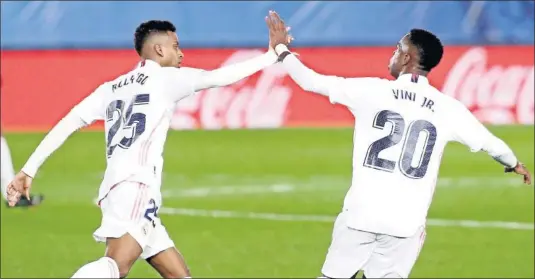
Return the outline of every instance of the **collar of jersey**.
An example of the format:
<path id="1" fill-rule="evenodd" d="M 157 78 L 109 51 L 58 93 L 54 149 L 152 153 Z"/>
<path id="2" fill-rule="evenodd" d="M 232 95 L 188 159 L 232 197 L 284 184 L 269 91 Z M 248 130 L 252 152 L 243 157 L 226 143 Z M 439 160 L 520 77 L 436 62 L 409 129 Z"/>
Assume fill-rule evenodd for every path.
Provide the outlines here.
<path id="1" fill-rule="evenodd" d="M 157 62 L 147 59 L 145 59 L 137 63 L 136 68 L 139 68 L 145 66 L 156 66 L 160 67 L 160 66 Z"/>
<path id="2" fill-rule="evenodd" d="M 413 74 L 402 74 L 404 75 L 400 75 L 397 79 L 397 81 L 408 82 L 414 82 L 413 79 Z M 415 83 L 422 84 L 429 84 L 429 83 L 428 79 L 424 76 L 420 75 L 418 75 Z"/>

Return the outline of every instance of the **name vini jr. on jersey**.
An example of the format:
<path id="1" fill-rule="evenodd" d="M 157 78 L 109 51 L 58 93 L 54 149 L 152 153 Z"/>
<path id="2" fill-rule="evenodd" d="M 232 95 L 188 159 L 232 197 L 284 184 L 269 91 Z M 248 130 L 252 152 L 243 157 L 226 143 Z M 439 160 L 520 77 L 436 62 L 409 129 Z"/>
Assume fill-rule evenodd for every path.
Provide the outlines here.
<path id="1" fill-rule="evenodd" d="M 121 80 L 117 83 L 112 85 L 112 92 L 116 92 L 114 91 L 116 90 L 131 84 L 137 83 L 143 86 L 149 77 L 150 76 L 147 76 L 142 73 L 137 73 L 137 75 L 132 74 L 128 77 L 126 77 L 122 80 Z"/>
<path id="2" fill-rule="evenodd" d="M 400 100 L 404 100 L 411 101 L 416 103 L 416 93 L 405 90 L 399 89 L 392 89 L 392 92 L 395 99 Z M 430 110 L 434 112 L 433 105 L 434 105 L 434 101 L 424 96 L 424 98 L 420 106 L 420 107 L 427 108 Z"/>

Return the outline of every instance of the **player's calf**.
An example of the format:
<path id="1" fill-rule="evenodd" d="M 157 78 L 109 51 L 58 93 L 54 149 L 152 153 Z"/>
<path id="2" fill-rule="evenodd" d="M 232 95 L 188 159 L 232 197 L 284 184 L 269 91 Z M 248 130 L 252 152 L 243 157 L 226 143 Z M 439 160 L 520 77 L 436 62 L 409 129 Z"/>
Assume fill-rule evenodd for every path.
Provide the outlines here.
<path id="1" fill-rule="evenodd" d="M 323 276 L 317 277 L 317 279 L 330 279 L 332 278 L 325 275 L 321 275 Z M 356 279 L 358 274 L 358 272 L 356 273 L 351 277 L 349 278 L 352 279 Z M 363 275 L 362 278 L 365 279 L 366 279 L 365 275 Z"/>
<path id="2" fill-rule="evenodd" d="M 114 260 L 108 257 L 104 257 L 89 263 L 81 267 L 71 278 L 120 278 L 118 266 Z"/>

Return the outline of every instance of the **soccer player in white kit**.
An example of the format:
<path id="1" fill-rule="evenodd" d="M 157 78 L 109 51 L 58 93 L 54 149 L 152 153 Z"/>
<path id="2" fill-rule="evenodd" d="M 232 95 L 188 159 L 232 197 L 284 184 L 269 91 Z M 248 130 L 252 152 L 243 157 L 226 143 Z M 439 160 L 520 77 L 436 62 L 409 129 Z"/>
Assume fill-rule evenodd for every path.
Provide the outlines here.
<path id="1" fill-rule="evenodd" d="M 443 48 L 438 38 L 430 32 L 418 29 L 412 30 L 400 40 L 390 61 L 389 70 L 395 81 L 377 78 L 345 78 L 318 74 L 301 63 L 288 49 L 284 40 L 287 33 L 284 23 L 274 12 L 267 20 L 270 31 L 270 40 L 292 79 L 305 90 L 321 94 L 329 98 L 332 103 L 346 106 L 355 116 L 352 184 L 345 198 L 343 209 L 335 221 L 332 239 L 322 270 L 323 276 L 333 278 L 352 278 L 362 269 L 365 276 L 372 278 L 407 278 L 424 243 L 426 218 L 435 188 L 443 150 L 448 142 L 457 141 L 469 147 L 472 152 L 485 151 L 505 167 L 507 173 L 512 171 L 524 176 L 524 183 L 531 184 L 530 174 L 505 143 L 487 130 L 462 103 L 444 94 L 429 84 L 426 76 L 441 60 Z"/>
<path id="2" fill-rule="evenodd" d="M 179 68 L 183 57 L 173 23 L 165 21 L 148 21 L 140 25 L 135 32 L 135 48 L 142 59 L 133 70 L 99 86 L 96 90 L 72 109 L 47 135 L 34 152 L 8 188 L 8 199 L 12 207 L 22 195 L 28 195 L 33 178 L 41 164 L 75 131 L 97 120 L 105 120 L 105 130 L 107 165 L 104 178 L 100 186 L 98 202 L 102 212 L 102 224 L 93 234 L 95 240 L 106 243 L 106 252 L 104 257 L 83 266 L 74 274 L 73 278 L 124 278 L 138 257 L 145 259 L 165 278 L 184 278 L 192 276 L 159 218 L 158 211 L 162 204 L 160 188 L 163 161 L 162 154 L 173 111 L 177 102 L 204 89 L 229 85 L 277 62 L 277 56 L 272 49 L 262 55 L 243 62 L 209 71 L 191 68 Z"/>

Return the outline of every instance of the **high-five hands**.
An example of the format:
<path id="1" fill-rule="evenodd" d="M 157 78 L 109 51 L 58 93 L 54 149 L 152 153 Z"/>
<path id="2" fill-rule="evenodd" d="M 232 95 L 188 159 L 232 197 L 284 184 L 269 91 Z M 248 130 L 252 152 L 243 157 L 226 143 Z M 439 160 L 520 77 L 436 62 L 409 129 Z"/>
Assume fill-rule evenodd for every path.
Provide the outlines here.
<path id="1" fill-rule="evenodd" d="M 281 44 L 288 45 L 294 40 L 293 36 L 289 34 L 290 27 L 287 27 L 284 22 L 275 11 L 269 11 L 268 17 L 267 15 L 265 19 L 269 30 L 269 46 L 270 50 L 274 50 L 277 45 Z"/>

